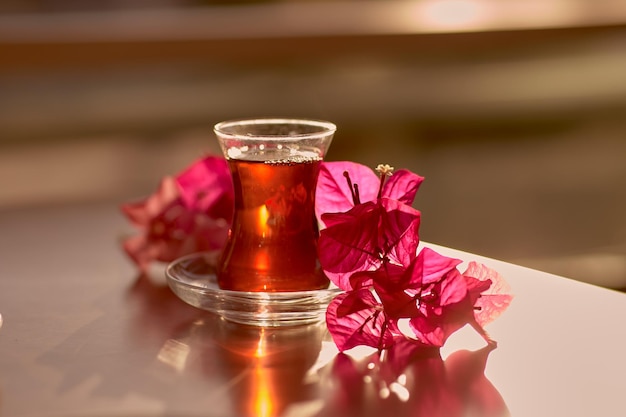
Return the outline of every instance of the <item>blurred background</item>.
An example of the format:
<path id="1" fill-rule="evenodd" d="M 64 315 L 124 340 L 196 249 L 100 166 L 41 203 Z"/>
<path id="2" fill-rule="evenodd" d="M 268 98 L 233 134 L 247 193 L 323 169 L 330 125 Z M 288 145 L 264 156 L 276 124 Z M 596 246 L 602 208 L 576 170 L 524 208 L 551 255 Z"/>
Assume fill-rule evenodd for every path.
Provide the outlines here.
<path id="1" fill-rule="evenodd" d="M 626 3 L 622 0 L 342 0 L 225 1 L 175 0 L 1 0 L 0 11 L 0 212 L 39 210 L 71 204 L 116 204 L 152 193 L 162 176 L 176 173 L 202 154 L 218 152 L 211 126 L 224 119 L 269 116 L 287 116 L 326 119 L 339 125 L 328 160 L 351 160 L 373 166 L 382 163 L 413 170 L 427 178 L 414 205 L 423 212 L 422 239 L 617 289 L 626 289 Z"/>

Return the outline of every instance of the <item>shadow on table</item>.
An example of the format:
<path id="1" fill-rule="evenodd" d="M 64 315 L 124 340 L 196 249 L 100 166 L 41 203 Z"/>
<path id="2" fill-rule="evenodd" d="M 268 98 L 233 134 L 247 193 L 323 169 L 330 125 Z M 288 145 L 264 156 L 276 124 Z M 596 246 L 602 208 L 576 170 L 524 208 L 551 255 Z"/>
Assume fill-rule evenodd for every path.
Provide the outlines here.
<path id="1" fill-rule="evenodd" d="M 476 351 L 456 351 L 444 361 L 437 350 L 425 350 L 411 342 L 395 344 L 385 355 L 374 353 L 357 360 L 345 354 L 338 354 L 328 372 L 328 380 L 325 384 L 330 396 L 325 407 L 318 416 L 374 416 L 387 415 L 400 416 L 459 417 L 479 416 L 484 417 L 509 416 L 509 411 L 503 399 L 497 390 L 485 376 L 484 372 L 488 355 L 495 347 L 489 346 Z"/>

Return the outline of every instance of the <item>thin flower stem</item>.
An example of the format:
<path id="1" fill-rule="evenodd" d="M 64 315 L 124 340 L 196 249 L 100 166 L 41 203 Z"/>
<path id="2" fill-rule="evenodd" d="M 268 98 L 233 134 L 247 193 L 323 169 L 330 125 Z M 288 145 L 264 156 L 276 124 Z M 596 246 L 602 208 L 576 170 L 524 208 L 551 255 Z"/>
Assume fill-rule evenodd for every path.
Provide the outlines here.
<path id="1" fill-rule="evenodd" d="M 377 195 L 377 199 L 380 199 L 382 196 L 383 184 L 384 186 L 385 179 L 387 175 L 385 173 L 381 173 L 380 176 L 380 182 L 378 191 Z"/>
<path id="2" fill-rule="evenodd" d="M 382 324 L 381 329 L 381 333 L 379 339 L 378 345 L 378 350 L 379 354 L 383 351 L 384 347 L 384 338 L 388 325 L 388 321 L 386 317 Z"/>

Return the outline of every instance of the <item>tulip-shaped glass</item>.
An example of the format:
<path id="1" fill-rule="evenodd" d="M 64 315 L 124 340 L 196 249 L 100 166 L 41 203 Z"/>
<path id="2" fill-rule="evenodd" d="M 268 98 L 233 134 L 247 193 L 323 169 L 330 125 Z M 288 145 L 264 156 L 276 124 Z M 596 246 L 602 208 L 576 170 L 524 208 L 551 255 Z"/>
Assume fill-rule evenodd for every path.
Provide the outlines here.
<path id="1" fill-rule="evenodd" d="M 326 288 L 329 282 L 319 267 L 317 252 L 318 229 L 314 211 L 316 185 L 321 163 L 327 151 L 336 128 L 334 124 L 322 121 L 286 119 L 256 119 L 221 122 L 214 126 L 214 130 L 224 155 L 228 161 L 234 186 L 235 198 L 235 212 L 227 243 L 217 267 L 217 278 L 219 287 L 226 290 L 263 292 L 305 291 Z"/>

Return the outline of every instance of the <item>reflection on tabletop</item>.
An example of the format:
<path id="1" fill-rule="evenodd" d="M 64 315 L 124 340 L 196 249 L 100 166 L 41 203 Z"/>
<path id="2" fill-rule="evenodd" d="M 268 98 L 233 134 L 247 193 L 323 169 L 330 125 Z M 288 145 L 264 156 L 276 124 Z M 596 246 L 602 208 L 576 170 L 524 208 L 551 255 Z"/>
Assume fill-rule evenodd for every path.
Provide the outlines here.
<path id="1" fill-rule="evenodd" d="M 206 381 L 221 381 L 221 385 L 208 395 L 229 403 L 226 407 L 237 415 L 254 416 L 296 415 L 301 416 L 367 416 L 392 415 L 397 416 L 422 415 L 447 417 L 462 416 L 503 416 L 509 414 L 507 407 L 497 390 L 484 375 L 487 358 L 495 346 L 488 346 L 475 351 L 456 351 L 443 360 L 438 349 L 426 350 L 411 343 L 400 343 L 382 354 L 367 348 L 338 353 L 323 324 L 300 326 L 287 329 L 257 328 L 227 322 L 214 315 L 191 308 L 180 302 L 165 285 L 154 283 L 145 276 L 138 278 L 128 293 L 130 301 L 137 304 L 131 327 L 137 343 L 152 343 L 157 360 L 169 370 L 174 380 L 177 374 L 195 374 Z"/>
<path id="2" fill-rule="evenodd" d="M 476 416 L 509 416 L 507 407 L 498 391 L 485 376 L 484 370 L 493 345 L 474 351 L 455 351 L 443 360 L 438 350 L 416 350 L 414 344 L 400 344 L 380 355 L 372 349 L 356 349 L 339 354 L 323 323 L 286 328 L 262 328 L 245 326 L 226 321 L 208 312 L 191 307 L 176 297 L 162 280 L 140 275 L 121 293 L 114 291 L 97 298 L 98 315 L 84 322 L 52 347 L 36 354 L 33 367 L 25 367 L 19 352 L 10 353 L 2 372 L 14 376 L 13 384 L 29 384 L 26 393 L 2 385 L 2 414 L 17 415 L 90 415 L 96 410 L 102 415 L 173 415 L 248 416 L 407 416 L 426 415 L 435 417 Z"/>

